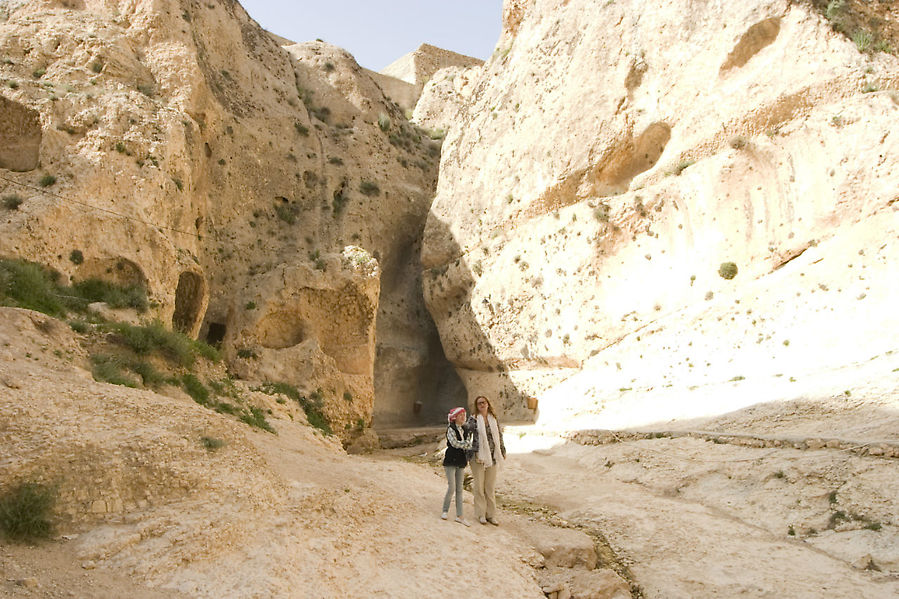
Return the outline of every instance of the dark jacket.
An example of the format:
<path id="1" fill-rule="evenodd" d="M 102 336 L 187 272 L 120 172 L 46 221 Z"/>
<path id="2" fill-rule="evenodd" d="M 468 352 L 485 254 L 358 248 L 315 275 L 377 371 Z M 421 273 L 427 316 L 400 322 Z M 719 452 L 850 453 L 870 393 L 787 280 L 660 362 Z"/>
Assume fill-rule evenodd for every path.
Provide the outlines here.
<path id="1" fill-rule="evenodd" d="M 446 430 L 447 444 L 443 465 L 464 468 L 468 465 L 467 451 L 470 446 L 471 433 L 466 430 L 466 424 L 461 429 L 454 423 L 450 423 Z"/>

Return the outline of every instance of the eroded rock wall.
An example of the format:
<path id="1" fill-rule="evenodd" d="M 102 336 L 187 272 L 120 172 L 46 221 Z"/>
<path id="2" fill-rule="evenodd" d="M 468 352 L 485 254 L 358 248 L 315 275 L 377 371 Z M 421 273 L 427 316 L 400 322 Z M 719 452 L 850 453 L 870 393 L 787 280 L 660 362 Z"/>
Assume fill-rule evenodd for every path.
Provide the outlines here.
<path id="1" fill-rule="evenodd" d="M 483 392 L 497 399 L 507 417 L 621 426 L 660 419 L 714 413 L 769 398 L 844 392 L 846 380 L 822 376 L 892 350 L 899 325 L 893 309 L 899 290 L 890 273 L 897 261 L 897 137 L 890 123 L 899 115 L 896 57 L 886 52 L 862 51 L 809 4 L 781 1 L 672 3 L 561 1 L 506 2 L 504 35 L 445 141 L 437 194 L 428 220 L 422 254 L 426 299 L 449 357 L 465 381 L 470 396 Z M 537 414 L 526 408 L 526 396 L 541 397 Z"/>
<path id="2" fill-rule="evenodd" d="M 388 350 L 399 343 L 408 354 L 412 370 L 395 364 L 378 373 L 384 380 L 415 378 L 414 369 L 430 363 L 429 343 L 436 333 L 424 308 L 418 281 L 420 236 L 435 183 L 439 146 L 422 136 L 345 51 L 318 41 L 281 47 L 234 1 L 88 2 L 17 2 L 5 7 L 0 32 L 3 114 L 0 118 L 2 193 L 23 199 L 17 209 L 0 209 L 0 254 L 46 263 L 70 280 L 95 277 L 146 285 L 155 307 L 152 315 L 192 335 L 225 342 L 225 356 L 252 380 L 274 375 L 258 359 L 248 364 L 236 354 L 257 355 L 269 350 L 256 341 L 270 336 L 262 307 L 278 302 L 255 295 L 261 289 L 289 296 L 324 287 L 340 303 L 346 289 L 365 288 L 366 305 L 347 326 L 365 331 L 361 354 L 346 358 L 323 337 L 317 337 L 313 362 L 333 362 L 328 375 L 307 377 L 301 364 L 283 365 L 284 380 L 308 392 L 320 389 L 347 419 L 334 426 L 370 424 L 374 393 L 373 342 Z M 379 265 L 380 295 L 370 276 L 340 267 L 349 246 L 357 246 Z M 322 335 L 333 316 L 321 302 L 309 330 Z M 411 413 L 418 388 L 400 397 L 384 398 Z M 402 324 L 408 339 L 398 340 L 381 327 Z M 285 271 L 296 275 L 286 287 Z"/>

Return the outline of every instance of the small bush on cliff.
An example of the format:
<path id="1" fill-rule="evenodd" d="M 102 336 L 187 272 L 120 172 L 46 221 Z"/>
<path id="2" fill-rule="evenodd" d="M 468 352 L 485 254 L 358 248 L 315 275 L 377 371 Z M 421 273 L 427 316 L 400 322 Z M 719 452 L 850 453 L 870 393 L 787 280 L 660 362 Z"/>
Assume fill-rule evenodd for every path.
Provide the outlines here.
<path id="1" fill-rule="evenodd" d="M 201 356 L 212 361 L 219 361 L 220 353 L 214 348 L 202 342 L 193 340 L 181 333 L 167 329 L 158 319 L 147 326 L 137 326 L 124 323 L 111 323 L 104 327 L 118 335 L 118 340 L 138 354 L 145 355 L 157 351 L 174 360 L 182 366 L 189 368 L 193 365 L 197 356 Z"/>
<path id="2" fill-rule="evenodd" d="M 378 119 L 378 125 L 381 130 L 385 132 L 389 130 L 391 125 L 391 119 L 384 113 L 380 113 Z"/>
<path id="3" fill-rule="evenodd" d="M 123 363 L 118 357 L 102 354 L 90 356 L 92 364 L 92 373 L 94 380 L 133 388 L 137 387 L 136 381 L 132 378 L 125 375 L 123 371 Z"/>
<path id="4" fill-rule="evenodd" d="M 44 313 L 53 316 L 63 316 L 66 311 L 66 307 L 61 298 L 54 273 L 34 263 L 18 260 L 0 259 L 0 305 L 4 305 L 29 309 Z"/>
<path id="5" fill-rule="evenodd" d="M 50 519 L 53 506 L 56 500 L 56 488 L 33 482 L 25 482 L 12 487 L 0 496 L 0 527 L 6 537 L 17 540 L 31 540 L 48 537 L 52 534 L 53 528 Z"/>
<path id="6" fill-rule="evenodd" d="M 181 379 L 181 383 L 185 391 L 198 403 L 202 405 L 207 405 L 209 402 L 210 394 L 208 389 L 194 374 L 185 374 Z"/>
<path id="7" fill-rule="evenodd" d="M 55 176 L 50 174 L 45 174 L 40 178 L 38 182 L 41 187 L 48 187 L 53 185 L 57 180 Z"/>
<path id="8" fill-rule="evenodd" d="M 867 53 L 873 50 L 874 42 L 874 37 L 870 32 L 863 30 L 858 30 L 852 34 L 851 38 L 860 53 Z"/>
<path id="9" fill-rule="evenodd" d="M 360 182 L 359 189 L 360 192 L 367 196 L 376 196 L 380 194 L 379 186 L 376 183 L 369 181 L 364 180 Z"/>
<path id="10" fill-rule="evenodd" d="M 728 280 L 732 279 L 737 275 L 738 271 L 737 265 L 732 262 L 725 262 L 720 265 L 718 272 L 719 276 L 723 278 Z"/>
<path id="11" fill-rule="evenodd" d="M 211 452 L 217 450 L 225 445 L 225 441 L 214 437 L 202 436 L 200 441 L 204 448 Z"/>
<path id="12" fill-rule="evenodd" d="M 262 386 L 254 390 L 259 391 L 268 395 L 282 394 L 296 401 L 300 402 L 301 394 L 297 388 L 287 383 L 281 382 L 264 382 Z"/>
<path id="13" fill-rule="evenodd" d="M 8 195 L 3 197 L 2 202 L 3 207 L 8 210 L 17 210 L 24 200 L 19 196 L 14 194 L 12 195 Z"/>
<path id="14" fill-rule="evenodd" d="M 146 312 L 149 306 L 146 289 L 141 286 L 134 285 L 126 287 L 119 286 L 99 279 L 88 279 L 74 284 L 72 288 L 77 297 L 88 303 L 99 302 L 104 302 L 112 308 L 116 309 L 123 308 L 133 308 L 141 313 Z M 74 263 L 79 264 L 74 258 L 70 257 Z M 83 255 L 80 259 L 83 263 Z"/>
<path id="15" fill-rule="evenodd" d="M 240 415 L 240 420 L 249 425 L 273 433 L 277 431 L 268 423 L 262 410 L 255 406 L 250 406 L 249 409 Z"/>

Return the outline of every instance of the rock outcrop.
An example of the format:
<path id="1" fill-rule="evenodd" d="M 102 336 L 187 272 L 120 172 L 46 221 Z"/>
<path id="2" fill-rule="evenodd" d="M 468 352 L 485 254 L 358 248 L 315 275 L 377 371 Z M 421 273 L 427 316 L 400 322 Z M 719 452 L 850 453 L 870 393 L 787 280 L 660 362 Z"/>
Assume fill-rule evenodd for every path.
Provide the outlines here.
<path id="1" fill-rule="evenodd" d="M 347 415 L 334 428 L 371 422 L 376 386 L 389 390 L 382 404 L 384 417 L 412 422 L 439 411 L 441 390 L 421 382 L 421 370 L 448 370 L 420 294 L 418 253 L 422 228 L 435 184 L 439 145 L 420 133 L 346 51 L 317 41 L 282 47 L 235 3 L 156 2 L 116 3 L 89 1 L 72 3 L 34 1 L 8 4 L 0 28 L 0 75 L 4 82 L 0 115 L 0 187 L 5 197 L 14 194 L 22 202 L 14 209 L 4 209 L 0 223 L 0 254 L 45 263 L 72 281 L 94 277 L 147 287 L 154 306 L 151 315 L 190 335 L 221 343 L 234 361 L 237 349 L 263 354 L 274 337 L 304 345 L 293 358 L 331 365 L 309 378 L 305 363 L 281 363 L 277 369 L 286 381 L 308 392 L 321 387 L 337 413 Z M 345 350 L 326 332 L 335 316 L 328 306 L 355 305 L 364 296 L 364 307 L 340 315 L 360 319 L 339 324 L 367 336 L 353 341 L 353 358 L 333 358 Z M 348 246 L 361 246 L 377 263 L 381 286 L 367 274 L 352 284 L 338 266 Z M 258 361 L 238 364 L 244 375 L 258 380 L 276 374 Z M 307 319 L 284 328 L 265 312 L 269 308 Z M 315 293 L 301 300 L 312 288 L 332 299 L 319 303 Z M 413 414 L 415 400 L 424 400 L 429 408 Z M 351 393 L 355 407 L 347 410 L 342 392 Z M 313 337 L 291 334 L 300 328 Z"/>
<path id="2" fill-rule="evenodd" d="M 507 1 L 503 37 L 445 140 L 437 195 L 428 220 L 422 254 L 427 304 L 438 326 L 448 358 L 455 364 L 469 391 L 496 396 L 507 418 L 534 418 L 525 398 L 539 395 L 539 420 L 550 423 L 575 418 L 579 424 L 614 427 L 676 417 L 720 413 L 765 399 L 841 393 L 856 383 L 854 365 L 895 350 L 897 288 L 891 273 L 897 266 L 897 136 L 892 125 L 899 111 L 899 61 L 887 51 L 891 31 L 869 31 L 851 41 L 812 3 L 767 0 L 738 4 L 672 2 L 647 10 L 641 2 Z"/>

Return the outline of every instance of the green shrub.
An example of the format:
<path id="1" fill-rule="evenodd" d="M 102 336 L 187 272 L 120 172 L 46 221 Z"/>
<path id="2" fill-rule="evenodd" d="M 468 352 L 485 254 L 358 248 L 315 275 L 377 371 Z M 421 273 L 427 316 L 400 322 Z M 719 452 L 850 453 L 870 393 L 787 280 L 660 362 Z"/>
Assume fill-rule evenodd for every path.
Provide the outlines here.
<path id="1" fill-rule="evenodd" d="M 245 310 L 253 310 L 257 307 L 255 303 L 256 302 L 250 301 L 245 304 Z"/>
<path id="2" fill-rule="evenodd" d="M 243 359 L 254 359 L 259 356 L 251 349 L 247 348 L 239 348 L 237 351 L 237 357 Z"/>
<path id="3" fill-rule="evenodd" d="M 349 200 L 349 198 L 344 194 L 342 188 L 334 191 L 332 203 L 332 209 L 335 216 L 341 213 Z"/>
<path id="4" fill-rule="evenodd" d="M 75 283 L 72 287 L 72 290 L 78 298 L 82 299 L 87 303 L 104 302 L 114 309 L 127 308 L 133 308 L 141 313 L 146 312 L 149 306 L 146 289 L 141 286 L 135 285 L 123 287 L 98 279 L 89 279 Z M 83 260 L 80 251 L 74 250 L 78 255 L 74 257 Z M 70 255 L 70 260 L 77 264 L 76 260 Z"/>
<path id="5" fill-rule="evenodd" d="M 117 357 L 103 354 L 97 354 L 90 357 L 92 364 L 92 372 L 94 380 L 133 388 L 137 387 L 136 381 L 126 375 L 123 371 L 124 365 L 122 361 Z"/>
<path id="6" fill-rule="evenodd" d="M 301 396 L 299 400 L 300 405 L 303 409 L 305 414 L 310 425 L 320 430 L 326 435 L 331 435 L 333 432 L 329 421 L 323 410 L 323 402 L 324 398 L 322 390 L 320 388 L 310 394 L 308 398 Z"/>
<path id="7" fill-rule="evenodd" d="M 7 537 L 17 540 L 29 540 L 49 537 L 54 531 L 50 520 L 51 512 L 56 500 L 57 488 L 38 483 L 30 482 L 25 482 L 12 487 L 0 496 L 0 528 Z"/>
<path id="8" fill-rule="evenodd" d="M 310 110 L 310 112 L 314 117 L 323 122 L 327 123 L 330 117 L 331 113 L 330 109 L 327 107 L 318 107 Z"/>
<path id="9" fill-rule="evenodd" d="M 38 68 L 33 71 L 32 75 L 34 79 L 39 79 L 44 76 L 45 72 L 46 74 L 46 69 L 42 68 Z"/>
<path id="10" fill-rule="evenodd" d="M 182 386 L 189 395 L 198 403 L 202 405 L 208 405 L 210 395 L 209 391 L 195 375 L 189 373 L 182 376 L 181 380 Z"/>
<path id="11" fill-rule="evenodd" d="M 223 440 L 213 437 L 203 436 L 200 440 L 205 449 L 209 451 L 214 451 L 224 446 L 225 442 Z"/>
<path id="12" fill-rule="evenodd" d="M 107 326 L 119 336 L 121 341 L 138 354 L 148 354 L 154 351 L 159 351 L 178 362 L 182 366 L 189 367 L 193 365 L 196 353 L 193 342 L 183 334 L 168 330 L 157 320 L 146 326 L 137 326 L 126 323 L 113 323 Z"/>
<path id="13" fill-rule="evenodd" d="M 388 115 L 384 113 L 380 113 L 378 119 L 378 125 L 381 130 L 387 132 L 390 128 L 391 124 L 391 120 Z"/>
<path id="14" fill-rule="evenodd" d="M 144 361 L 133 361 L 128 364 L 128 368 L 140 376 L 145 387 L 156 387 L 165 382 L 165 377 L 149 363 Z"/>
<path id="15" fill-rule="evenodd" d="M 886 53 L 891 54 L 893 53 L 893 49 L 891 45 L 886 40 L 880 39 L 874 44 L 873 51 L 876 52 L 882 52 Z"/>
<path id="16" fill-rule="evenodd" d="M 296 223 L 299 212 L 299 208 L 295 204 L 283 203 L 275 204 L 275 211 L 279 219 L 291 225 Z"/>
<path id="17" fill-rule="evenodd" d="M 737 275 L 738 271 L 737 265 L 732 262 L 725 262 L 720 265 L 718 272 L 719 276 L 723 278 L 728 280 L 732 279 Z"/>
<path id="18" fill-rule="evenodd" d="M 250 406 L 249 411 L 244 412 L 240 417 L 240 420 L 251 426 L 265 430 L 272 433 L 276 432 L 274 428 L 268 423 L 262 410 L 255 406 Z"/>
<path id="19" fill-rule="evenodd" d="M 104 66 L 102 62 L 98 61 L 96 61 L 91 64 L 91 68 L 92 72 L 97 73 L 99 74 L 103 69 Z"/>
<path id="20" fill-rule="evenodd" d="M 48 187 L 53 185 L 57 181 L 56 177 L 50 174 L 45 174 L 40 178 L 38 182 L 41 187 Z"/>
<path id="21" fill-rule="evenodd" d="M 828 20 L 833 21 L 839 18 L 843 9 L 845 5 L 845 0 L 831 0 L 828 4 L 825 10 L 825 16 Z"/>
<path id="22" fill-rule="evenodd" d="M 695 160 L 683 160 L 675 166 L 672 172 L 675 176 L 680 176 L 683 171 L 694 164 L 695 164 Z"/>
<path id="23" fill-rule="evenodd" d="M 37 264 L 20 260 L 0 259 L 0 305 L 12 306 L 34 310 L 53 316 L 63 316 L 66 311 L 66 307 L 61 298 L 54 274 Z"/>
<path id="24" fill-rule="evenodd" d="M 254 389 L 268 395 L 283 394 L 292 399 L 299 402 L 301 397 L 301 395 L 297 388 L 287 383 L 281 382 L 266 382 L 261 385 L 261 387 Z"/>
<path id="25" fill-rule="evenodd" d="M 361 180 L 359 187 L 359 191 L 367 196 L 376 196 L 380 194 L 380 190 L 378 185 L 376 183 L 364 180 Z"/>
<path id="26" fill-rule="evenodd" d="M 5 209 L 10 210 L 17 210 L 18 208 L 24 201 L 20 196 L 14 194 L 2 197 L 2 204 Z"/>
<path id="27" fill-rule="evenodd" d="M 69 259 L 73 264 L 78 265 L 82 264 L 84 262 L 84 258 L 83 254 L 79 249 L 75 249 L 70 252 Z"/>
<path id="28" fill-rule="evenodd" d="M 867 53 L 873 50 L 874 41 L 874 37 L 870 32 L 863 30 L 858 30 L 853 33 L 851 37 L 852 40 L 855 44 L 860 53 Z"/>
<path id="29" fill-rule="evenodd" d="M 305 137 L 309 135 L 309 129 L 300 123 L 296 121 L 295 126 L 295 127 L 297 131 L 300 135 Z"/>
<path id="30" fill-rule="evenodd" d="M 80 320 L 75 320 L 68 322 L 73 331 L 79 333 L 86 333 L 90 327 L 88 323 Z"/>

